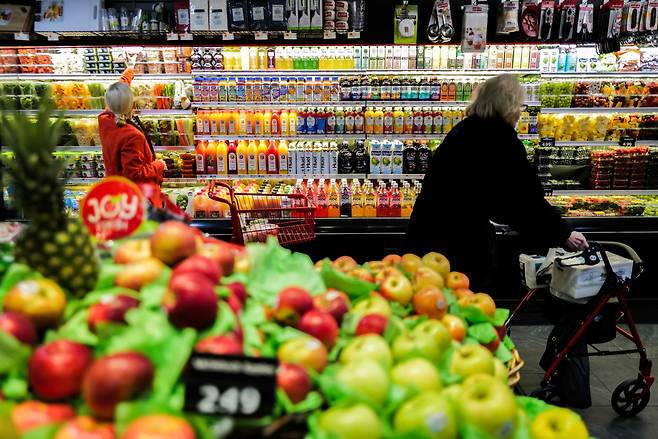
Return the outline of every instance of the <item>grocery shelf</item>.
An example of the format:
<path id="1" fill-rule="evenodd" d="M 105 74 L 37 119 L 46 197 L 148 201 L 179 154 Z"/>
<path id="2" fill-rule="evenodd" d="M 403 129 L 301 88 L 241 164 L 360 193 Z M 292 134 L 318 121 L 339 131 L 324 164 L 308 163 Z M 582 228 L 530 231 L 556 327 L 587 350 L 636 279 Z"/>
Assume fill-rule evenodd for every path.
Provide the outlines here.
<path id="1" fill-rule="evenodd" d="M 372 180 L 422 180 L 426 174 L 367 174 L 367 179 Z"/>
<path id="2" fill-rule="evenodd" d="M 658 78 L 658 72 L 654 71 L 649 72 L 635 71 L 628 72 L 612 71 L 596 71 L 594 72 L 541 72 L 541 77 L 548 79 L 554 78 L 557 79 L 567 79 L 576 77 L 579 78 L 591 78 L 595 79 L 606 78 Z"/>
<path id="3" fill-rule="evenodd" d="M 398 69 L 348 69 L 330 70 L 326 69 L 318 70 L 273 70 L 222 70 L 192 71 L 191 75 L 198 77 L 241 76 L 266 76 L 270 75 L 285 76 L 304 76 L 309 77 L 316 76 L 366 75 L 384 75 L 431 76 L 435 75 L 450 76 L 467 76 L 471 78 L 476 77 L 490 77 L 505 73 L 516 74 L 532 74 L 539 75 L 539 70 L 533 69 L 488 70 L 476 69 L 410 69 L 406 70 Z"/>
<path id="4" fill-rule="evenodd" d="M 192 108 L 207 109 L 221 109 L 244 108 L 286 108 L 336 106 L 341 105 L 359 106 L 362 107 L 366 105 L 366 101 L 304 101 L 300 102 L 295 101 L 291 102 L 198 102 L 192 103 Z"/>
<path id="5" fill-rule="evenodd" d="M 611 195 L 624 196 L 658 196 L 658 190 L 553 190 L 552 194 L 558 196 L 558 195 L 569 196 L 607 196 Z"/>
<path id="6" fill-rule="evenodd" d="M 603 147 L 608 146 L 619 146 L 619 141 L 556 141 L 554 146 L 592 146 L 594 147 L 599 146 Z M 636 146 L 658 146 L 658 140 L 636 140 Z"/>
<path id="7" fill-rule="evenodd" d="M 446 134 L 441 133 L 421 134 L 381 134 L 377 133 L 375 134 L 366 134 L 365 137 L 372 139 L 395 140 L 417 140 L 415 139 L 437 140 L 445 138 Z"/>
<path id="8" fill-rule="evenodd" d="M 172 116 L 192 116 L 193 114 L 192 109 L 175 109 L 163 110 L 142 109 L 134 111 L 139 115 L 144 116 L 165 116 L 163 115 Z"/>
<path id="9" fill-rule="evenodd" d="M 544 107 L 540 109 L 542 114 L 553 114 L 576 113 L 623 113 L 646 114 L 654 114 L 658 112 L 658 107 L 586 107 L 566 108 L 546 108 Z"/>
<path id="10" fill-rule="evenodd" d="M 197 135 L 193 138 L 196 140 L 203 140 L 207 141 L 214 140 L 257 140 L 264 139 L 287 140 L 361 140 L 365 138 L 366 134 L 305 134 L 291 135 L 287 136 L 262 134 L 263 135 Z"/>
<path id="11" fill-rule="evenodd" d="M 19 80 L 46 81 L 82 81 L 91 79 L 100 81 L 117 82 L 121 76 L 121 73 L 107 74 L 85 73 L 57 74 L 31 74 L 22 73 L 18 74 L 0 74 L 0 81 L 15 81 Z M 162 81 L 185 80 L 192 80 L 191 74 L 136 74 L 133 81 Z"/>

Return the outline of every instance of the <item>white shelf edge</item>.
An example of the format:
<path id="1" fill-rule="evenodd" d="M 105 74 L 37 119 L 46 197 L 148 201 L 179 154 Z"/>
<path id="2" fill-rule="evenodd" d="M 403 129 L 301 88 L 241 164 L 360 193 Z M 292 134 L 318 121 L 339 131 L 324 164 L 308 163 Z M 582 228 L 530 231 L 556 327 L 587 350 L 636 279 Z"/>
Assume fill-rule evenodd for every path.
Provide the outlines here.
<path id="1" fill-rule="evenodd" d="M 366 135 L 364 134 L 301 134 L 289 136 L 262 134 L 264 135 L 195 135 L 193 139 L 198 140 L 259 140 L 263 139 L 272 140 L 356 140 L 365 139 Z"/>
<path id="2" fill-rule="evenodd" d="M 222 70 L 192 71 L 191 77 L 211 77 L 215 76 L 219 77 L 230 76 L 269 76 L 273 75 L 282 76 L 304 76 L 308 77 L 321 76 L 360 75 L 366 74 L 373 75 L 385 75 L 389 74 L 398 75 L 407 75 L 411 76 L 416 75 L 439 75 L 452 76 L 487 77 L 494 76 L 505 73 L 518 74 L 540 74 L 539 69 L 518 69 L 500 70 L 478 69 L 410 69 L 406 70 L 398 69 L 349 69 L 329 70 L 326 69 L 322 70 L 240 70 Z"/>
<path id="3" fill-rule="evenodd" d="M 140 116 L 192 116 L 193 114 L 192 110 L 170 109 L 172 110 L 135 110 L 135 113 Z M 103 109 L 80 109 L 76 110 L 62 109 L 54 109 L 55 113 L 63 112 L 65 117 L 72 116 L 78 116 L 85 117 L 96 116 L 103 112 Z M 17 110 L 21 113 L 29 115 L 37 114 L 38 110 Z"/>
<path id="4" fill-rule="evenodd" d="M 544 78 L 565 78 L 574 77 L 585 78 L 590 77 L 594 78 L 617 77 L 649 78 L 658 78 L 658 71 L 645 72 L 643 71 L 632 71 L 628 72 L 624 71 L 597 71 L 593 72 L 540 72 L 540 75 Z"/>
<path id="5" fill-rule="evenodd" d="M 87 80 L 91 79 L 99 81 L 116 82 L 120 79 L 122 73 L 110 74 L 80 73 L 62 74 L 38 74 L 16 73 L 5 73 L 0 75 L 0 81 L 13 80 L 24 80 L 51 81 L 72 81 Z M 149 81 L 158 80 L 162 81 L 187 80 L 192 80 L 192 74 L 136 74 L 133 81 Z"/>
<path id="6" fill-rule="evenodd" d="M 231 108 L 287 108 L 323 106 L 337 106 L 341 105 L 350 106 L 366 106 L 366 101 L 295 101 L 291 102 L 287 101 L 285 102 L 206 102 L 193 102 L 191 107 L 200 109 Z"/>

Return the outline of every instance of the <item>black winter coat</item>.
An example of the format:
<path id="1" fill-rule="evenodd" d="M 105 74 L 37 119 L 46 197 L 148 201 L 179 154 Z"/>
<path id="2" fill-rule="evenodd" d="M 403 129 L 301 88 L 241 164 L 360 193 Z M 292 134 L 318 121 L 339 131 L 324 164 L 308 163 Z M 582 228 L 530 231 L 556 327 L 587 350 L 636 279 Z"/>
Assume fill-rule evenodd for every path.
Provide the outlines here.
<path id="1" fill-rule="evenodd" d="M 501 119 L 485 120 L 471 115 L 452 129 L 434 154 L 413 211 L 406 237 L 406 250 L 420 255 L 436 250 L 449 258 L 453 270 L 466 273 L 471 280 L 472 289 L 487 290 L 493 287 L 495 252 L 495 231 L 491 222 L 508 225 L 535 244 L 544 247 L 563 246 L 571 232 L 569 225 L 545 199 L 543 189 L 535 172 L 527 159 L 525 149 L 513 128 Z"/>

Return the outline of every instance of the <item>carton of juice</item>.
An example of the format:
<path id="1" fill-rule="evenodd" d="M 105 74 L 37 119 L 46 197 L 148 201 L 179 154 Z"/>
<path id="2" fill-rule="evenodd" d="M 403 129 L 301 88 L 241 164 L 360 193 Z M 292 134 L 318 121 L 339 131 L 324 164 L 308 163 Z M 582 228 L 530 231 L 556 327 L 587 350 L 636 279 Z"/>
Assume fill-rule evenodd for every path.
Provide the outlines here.
<path id="1" fill-rule="evenodd" d="M 391 174 L 402 174 L 403 162 L 403 145 L 401 141 L 397 140 L 393 142 L 392 149 L 392 153 Z"/>
<path id="2" fill-rule="evenodd" d="M 381 162 L 381 173 L 387 175 L 392 173 L 393 150 L 393 146 L 391 140 L 386 140 L 382 143 Z"/>
<path id="3" fill-rule="evenodd" d="M 370 171 L 371 174 L 382 174 L 382 145 L 381 141 L 377 140 L 373 140 L 370 145 L 370 164 L 371 162 Z"/>

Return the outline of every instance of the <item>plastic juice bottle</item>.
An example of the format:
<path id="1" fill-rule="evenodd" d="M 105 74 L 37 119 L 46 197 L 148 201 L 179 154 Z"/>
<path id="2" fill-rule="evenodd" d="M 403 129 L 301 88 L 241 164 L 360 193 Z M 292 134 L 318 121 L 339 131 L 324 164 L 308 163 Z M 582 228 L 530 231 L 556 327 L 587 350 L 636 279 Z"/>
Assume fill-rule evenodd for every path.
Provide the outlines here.
<path id="1" fill-rule="evenodd" d="M 246 119 L 246 125 L 245 127 L 246 135 L 253 135 L 254 133 L 254 114 L 252 110 L 248 110 L 245 115 Z"/>
<path id="2" fill-rule="evenodd" d="M 264 122 L 263 117 L 263 113 L 260 111 L 256 111 L 254 114 L 254 135 L 258 136 L 263 134 L 263 126 Z"/>
<path id="3" fill-rule="evenodd" d="M 226 111 L 222 111 L 218 113 L 218 133 L 221 135 L 227 135 L 228 133 L 228 124 L 230 116 L 230 113 Z"/>
<path id="4" fill-rule="evenodd" d="M 393 125 L 393 132 L 397 134 L 402 134 L 404 131 L 404 112 L 399 108 L 395 108 L 393 115 L 394 120 Z"/>
<path id="5" fill-rule="evenodd" d="M 389 216 L 394 217 L 401 217 L 401 196 L 400 191 L 396 182 L 392 182 L 391 186 L 390 195 L 390 205 Z"/>
<path id="6" fill-rule="evenodd" d="M 355 110 L 354 121 L 354 129 L 355 133 L 364 133 L 364 129 L 365 119 L 362 109 L 358 108 Z"/>
<path id="7" fill-rule="evenodd" d="M 227 163 L 227 158 L 228 150 L 226 142 L 222 140 L 217 145 L 217 174 L 224 175 L 228 174 Z"/>
<path id="8" fill-rule="evenodd" d="M 281 135 L 286 136 L 290 135 L 289 126 L 289 115 L 288 111 L 285 110 L 280 113 L 279 119 L 280 117 L 280 133 Z"/>
<path id="9" fill-rule="evenodd" d="M 433 121 L 433 117 L 432 112 L 430 108 L 425 108 L 423 112 L 423 118 L 424 116 L 423 125 L 423 133 L 426 134 L 430 134 L 432 133 Z"/>
<path id="10" fill-rule="evenodd" d="M 411 107 L 407 107 L 404 111 L 404 123 L 403 130 L 404 134 L 413 134 L 414 115 Z"/>
<path id="11" fill-rule="evenodd" d="M 331 108 L 326 108 L 325 111 L 326 120 L 325 127 L 325 132 L 328 134 L 334 134 L 336 131 L 336 116 L 334 110 Z"/>
<path id="12" fill-rule="evenodd" d="M 234 77 L 229 77 L 227 84 L 228 101 L 231 102 L 236 102 L 237 100 L 237 85 L 236 78 Z"/>
<path id="13" fill-rule="evenodd" d="M 355 112 L 353 108 L 348 108 L 345 114 L 345 133 L 349 134 L 353 134 L 354 132 L 355 118 Z"/>
<path id="14" fill-rule="evenodd" d="M 292 77 L 288 79 L 287 84 L 287 88 L 286 97 L 288 101 L 292 102 L 297 101 L 296 94 L 296 78 Z"/>
<path id="15" fill-rule="evenodd" d="M 383 133 L 388 134 L 393 133 L 393 129 L 394 121 L 393 112 L 391 108 L 386 108 L 383 114 Z"/>
<path id="16" fill-rule="evenodd" d="M 324 183 L 324 179 L 321 179 L 318 185 L 317 193 L 316 216 L 324 218 L 328 216 L 328 200 L 325 182 Z"/>
<path id="17" fill-rule="evenodd" d="M 413 134 L 421 134 L 423 131 L 423 125 L 424 117 L 423 113 L 419 108 L 418 110 L 414 110 L 413 129 Z"/>
<path id="18" fill-rule="evenodd" d="M 390 203 L 390 193 L 386 187 L 385 183 L 380 182 L 377 192 L 376 212 L 376 217 L 387 217 L 391 215 L 389 215 Z"/>
<path id="19" fill-rule="evenodd" d="M 210 130 L 211 112 L 207 111 L 204 111 L 202 116 L 203 126 L 203 132 L 206 136 L 210 134 Z"/>
<path id="20" fill-rule="evenodd" d="M 345 179 L 342 179 L 340 187 L 340 217 L 352 217 L 351 193 L 350 188 Z"/>
<path id="21" fill-rule="evenodd" d="M 364 115 L 365 119 L 365 133 L 368 134 L 373 134 L 374 132 L 375 114 L 371 107 L 367 107 Z"/>
<path id="22" fill-rule="evenodd" d="M 267 169 L 267 174 L 278 174 L 278 152 L 276 143 L 274 140 L 270 140 L 266 155 Z"/>
<path id="23" fill-rule="evenodd" d="M 243 110 L 241 110 L 238 115 L 239 121 L 239 134 L 242 135 L 246 135 L 247 133 L 247 113 Z"/>
<path id="24" fill-rule="evenodd" d="M 358 180 L 354 180 L 352 187 L 352 217 L 364 217 L 364 195 L 359 183 Z"/>
<path id="25" fill-rule="evenodd" d="M 335 120 L 336 118 L 335 126 L 335 130 L 334 130 L 336 134 L 344 134 L 345 132 L 345 113 L 344 108 L 340 107 L 338 107 L 335 112 Z"/>
<path id="26" fill-rule="evenodd" d="M 206 174 L 205 154 L 206 154 L 207 141 L 198 141 L 196 149 L 196 175 L 202 175 Z"/>
<path id="27" fill-rule="evenodd" d="M 197 135 L 204 135 L 203 128 L 203 111 L 197 111 L 196 116 L 196 131 Z"/>
<path id="28" fill-rule="evenodd" d="M 448 110 L 444 110 L 443 113 L 443 133 L 447 133 L 452 129 L 453 123 L 453 111 Z"/>
<path id="29" fill-rule="evenodd" d="M 368 181 L 364 188 L 363 200 L 364 198 L 364 217 L 377 217 L 376 202 L 376 194 L 373 187 L 372 183 Z"/>
<path id="30" fill-rule="evenodd" d="M 206 149 L 206 153 L 205 157 L 207 174 L 212 175 L 217 174 L 217 147 L 215 141 L 209 141 Z"/>
<path id="31" fill-rule="evenodd" d="M 436 109 L 438 110 L 433 111 L 432 115 L 433 119 L 432 129 L 432 133 L 438 134 L 442 133 L 443 127 L 443 118 L 442 113 L 440 109 Z"/>
<path id="32" fill-rule="evenodd" d="M 257 161 L 258 149 L 255 140 L 250 140 L 248 144 L 247 151 L 247 174 L 254 175 L 258 174 L 258 168 Z"/>
<path id="33" fill-rule="evenodd" d="M 212 112 L 210 115 L 210 133 L 208 134 L 215 136 L 219 134 L 219 127 L 220 113 L 218 112 Z"/>
<path id="34" fill-rule="evenodd" d="M 288 122 L 289 126 L 288 131 L 289 129 L 289 135 L 296 135 L 298 132 L 298 126 L 297 124 L 298 120 L 296 111 L 292 110 L 290 110 L 288 114 Z"/>
<path id="35" fill-rule="evenodd" d="M 266 110 L 263 115 L 263 124 L 262 126 L 264 135 L 269 135 L 273 133 L 271 133 L 272 119 L 272 114 L 270 110 Z"/>
<path id="36" fill-rule="evenodd" d="M 258 160 L 257 159 L 258 170 L 258 174 L 267 174 L 267 150 L 268 148 L 265 140 L 261 139 L 258 146 L 257 154 Z"/>
<path id="37" fill-rule="evenodd" d="M 247 174 L 247 145 L 245 140 L 240 140 L 237 145 L 236 151 L 237 155 L 237 162 L 238 174 L 243 175 Z"/>
<path id="38" fill-rule="evenodd" d="M 279 135 L 281 134 L 281 130 L 280 113 L 278 112 L 274 112 L 271 117 L 271 134 L 274 135 Z"/>
<path id="39" fill-rule="evenodd" d="M 330 185 L 328 197 L 328 210 L 327 217 L 340 217 L 340 197 L 339 192 L 336 186 L 335 180 L 332 179 Z"/>
<path id="40" fill-rule="evenodd" d="M 238 173 L 237 162 L 237 147 L 235 141 L 231 140 L 228 144 L 227 151 L 227 169 L 229 175 L 235 175 Z"/>
<path id="41" fill-rule="evenodd" d="M 383 134 L 384 132 L 384 113 L 381 108 L 377 108 L 374 112 L 374 133 L 377 134 Z"/>
<path id="42" fill-rule="evenodd" d="M 279 174 L 287 174 L 290 172 L 288 168 L 289 159 L 289 150 L 288 145 L 286 140 L 280 140 L 278 147 L 278 154 Z"/>
<path id="43" fill-rule="evenodd" d="M 236 111 L 232 111 L 229 116 L 228 121 L 228 134 L 231 135 L 236 135 L 239 127 L 239 113 Z"/>
<path id="44" fill-rule="evenodd" d="M 409 183 L 405 181 L 401 193 L 401 217 L 410 217 L 413 209 L 413 203 L 411 191 Z"/>

